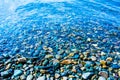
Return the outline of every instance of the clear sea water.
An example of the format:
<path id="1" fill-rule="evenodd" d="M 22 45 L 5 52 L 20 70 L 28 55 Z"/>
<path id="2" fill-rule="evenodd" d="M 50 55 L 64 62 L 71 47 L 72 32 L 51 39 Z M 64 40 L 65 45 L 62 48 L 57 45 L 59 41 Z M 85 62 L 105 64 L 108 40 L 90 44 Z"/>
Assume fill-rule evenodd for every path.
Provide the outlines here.
<path id="1" fill-rule="evenodd" d="M 103 47 L 107 48 L 102 50 L 107 52 L 107 51 L 111 49 L 110 47 L 114 45 L 119 47 L 115 50 L 120 52 L 119 48 L 120 44 L 120 0 L 0 0 L 0 54 L 14 54 L 18 53 L 26 55 L 29 54 L 33 56 L 33 54 L 42 49 L 40 44 L 36 44 L 41 42 L 42 43 L 53 48 L 55 52 L 57 50 L 56 43 L 58 43 L 62 45 L 62 41 L 64 43 L 75 43 L 76 46 L 80 45 L 83 46 L 80 41 L 78 41 L 74 38 L 67 38 L 68 34 L 72 34 L 73 33 L 79 36 L 83 36 L 85 41 L 88 38 L 92 38 L 99 41 L 103 40 L 99 40 L 98 36 L 102 37 L 99 39 L 103 39 L 105 38 L 109 41 L 105 45 L 100 42 L 96 42 L 102 47 Z M 115 33 L 117 35 L 113 36 L 108 36 L 107 32 L 111 35 Z M 60 38 L 63 39 L 60 41 L 56 41 Z M 81 31 L 76 32 L 74 32 L 78 30 L 82 30 Z M 94 30 L 99 29 L 96 31 Z M 57 33 L 53 33 L 56 32 L 57 30 Z M 89 35 L 86 34 L 88 33 Z"/>

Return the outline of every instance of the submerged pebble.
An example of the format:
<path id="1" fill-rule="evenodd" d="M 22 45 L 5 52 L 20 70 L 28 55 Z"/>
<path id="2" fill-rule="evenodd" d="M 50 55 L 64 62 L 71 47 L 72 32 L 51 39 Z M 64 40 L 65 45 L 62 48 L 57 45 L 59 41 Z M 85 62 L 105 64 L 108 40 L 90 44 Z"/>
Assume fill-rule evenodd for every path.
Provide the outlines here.
<path id="1" fill-rule="evenodd" d="M 83 79 L 90 79 L 92 77 L 93 73 L 91 72 L 85 72 L 87 73 L 83 73 L 82 76 Z"/>
<path id="2" fill-rule="evenodd" d="M 19 76 L 24 72 L 21 70 L 14 70 L 14 73 L 12 77 L 14 78 L 15 77 Z"/>

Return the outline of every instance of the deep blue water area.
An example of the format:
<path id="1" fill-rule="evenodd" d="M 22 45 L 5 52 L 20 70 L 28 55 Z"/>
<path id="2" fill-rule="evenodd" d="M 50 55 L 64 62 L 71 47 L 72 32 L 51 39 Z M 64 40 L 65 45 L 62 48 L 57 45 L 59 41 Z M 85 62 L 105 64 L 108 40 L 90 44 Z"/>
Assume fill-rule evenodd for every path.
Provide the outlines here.
<path id="1" fill-rule="evenodd" d="M 75 47 L 82 51 L 84 51 L 92 49 L 90 48 L 97 49 L 90 44 L 98 44 L 98 47 L 103 51 L 107 53 L 114 52 L 114 51 L 119 52 L 120 52 L 120 1 L 118 0 L 57 0 L 26 0 L 28 1 L 20 0 L 21 1 L 17 0 L 18 1 L 12 0 L 1 0 L 0 7 L 0 55 L 3 54 L 17 54 L 17 53 L 25 55 L 34 56 L 38 55 L 38 53 L 44 53 L 43 46 L 47 46 L 52 47 L 55 54 L 59 51 L 60 48 L 66 49 L 70 49 Z M 93 41 L 91 42 L 87 41 L 90 37 Z"/>

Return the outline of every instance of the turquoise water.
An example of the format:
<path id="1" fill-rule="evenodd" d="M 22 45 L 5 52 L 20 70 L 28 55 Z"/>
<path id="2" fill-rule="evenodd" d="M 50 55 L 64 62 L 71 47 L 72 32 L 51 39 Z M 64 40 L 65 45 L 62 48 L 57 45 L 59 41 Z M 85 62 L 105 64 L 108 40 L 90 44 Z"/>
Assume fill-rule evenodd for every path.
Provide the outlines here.
<path id="1" fill-rule="evenodd" d="M 26 0 L 28 1 L 22 0 L 18 1 L 12 0 L 1 0 L 0 7 L 0 54 L 14 54 L 18 53 L 20 54 L 34 56 L 42 50 L 42 46 L 46 45 L 51 47 L 56 51 L 58 50 L 60 43 L 62 46 L 66 43 L 70 43 L 69 44 L 75 43 L 75 47 L 79 49 L 84 51 L 89 49 L 91 48 L 90 46 L 86 46 L 87 43 L 85 43 L 88 38 L 91 38 L 97 41 L 98 41 L 99 47 L 104 47 L 102 50 L 108 53 L 112 51 L 120 51 L 120 1 L 118 0 L 39 0 Z M 75 39 L 77 38 L 72 37 L 68 37 L 68 35 L 73 33 L 77 36 L 81 36 L 83 41 L 82 41 Z M 104 44 L 101 40 L 106 39 L 108 42 Z M 85 49 L 81 49 L 81 46 L 87 47 Z M 114 49 L 110 49 L 112 48 L 116 46 L 118 48 Z M 69 47 L 72 48 L 73 46 Z"/>

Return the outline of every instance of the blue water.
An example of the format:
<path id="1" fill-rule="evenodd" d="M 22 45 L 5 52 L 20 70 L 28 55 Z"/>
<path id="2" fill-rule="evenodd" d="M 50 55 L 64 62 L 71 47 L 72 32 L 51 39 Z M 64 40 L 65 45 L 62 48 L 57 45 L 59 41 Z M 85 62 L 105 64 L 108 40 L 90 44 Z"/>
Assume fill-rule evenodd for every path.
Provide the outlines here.
<path id="1" fill-rule="evenodd" d="M 14 54 L 18 53 L 22 54 L 27 55 L 28 53 L 33 56 L 33 54 L 39 52 L 37 51 L 41 50 L 43 45 L 51 46 L 56 52 L 58 48 L 56 47 L 58 44 L 67 43 L 73 43 L 77 46 L 83 42 L 78 41 L 74 38 L 65 37 L 72 33 L 76 34 L 78 36 L 82 36 L 84 41 L 85 40 L 89 37 L 98 40 L 99 46 L 107 48 L 102 50 L 108 52 L 111 48 L 111 46 L 120 46 L 120 1 L 118 0 L 26 0 L 28 1 L 22 0 L 16 0 L 18 1 L 12 0 L 0 0 L 0 54 Z M 105 44 L 100 42 L 105 38 L 109 41 Z M 39 42 L 43 42 L 42 47 L 40 43 L 37 47 L 36 46 L 38 42 L 39 44 Z M 116 36 L 111 36 L 107 34 L 114 34 L 115 32 Z M 57 41 L 60 37 L 61 41 Z M 114 51 L 119 51 L 119 48 Z M 84 44 L 80 46 L 87 46 Z M 96 32 L 95 29 L 99 29 Z M 89 49 L 89 47 L 85 49 L 83 50 Z M 101 37 L 100 39 L 97 37 Z M 78 32 L 76 31 L 79 30 Z M 86 33 L 91 33 L 89 34 Z M 47 38 L 44 37 L 46 36 Z"/>

